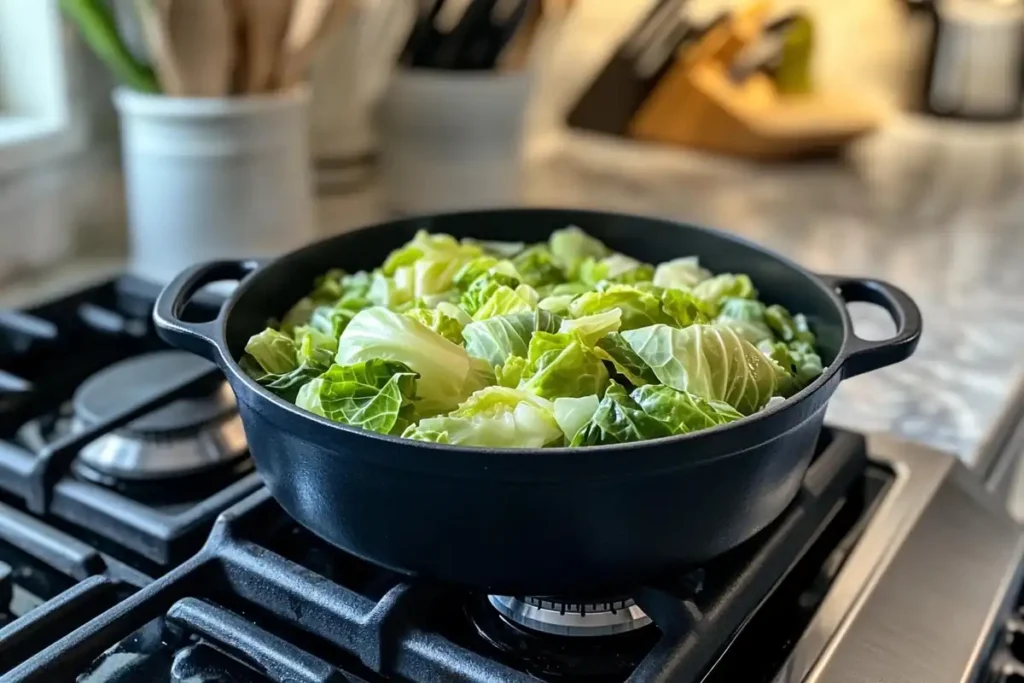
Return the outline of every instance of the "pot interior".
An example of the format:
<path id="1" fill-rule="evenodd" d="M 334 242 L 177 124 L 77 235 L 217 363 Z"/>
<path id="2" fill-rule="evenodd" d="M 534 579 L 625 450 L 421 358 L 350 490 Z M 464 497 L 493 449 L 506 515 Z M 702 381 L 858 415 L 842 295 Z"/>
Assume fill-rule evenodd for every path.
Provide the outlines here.
<path id="1" fill-rule="evenodd" d="M 822 283 L 799 267 L 728 234 L 667 220 L 582 210 L 506 209 L 417 217 L 393 221 L 332 237 L 287 255 L 261 269 L 237 290 L 229 313 L 225 339 L 233 357 L 238 360 L 249 337 L 262 330 L 270 319 L 278 319 L 296 302 L 311 291 L 315 278 L 334 267 L 351 272 L 378 267 L 390 251 L 411 239 L 418 229 L 486 240 L 534 242 L 546 241 L 552 231 L 574 224 L 607 244 L 610 248 L 654 265 L 678 257 L 697 255 L 702 265 L 716 273 L 746 273 L 751 277 L 765 304 L 781 304 L 792 312 L 806 314 L 818 339 L 818 350 L 826 366 L 834 362 L 843 342 L 844 318 L 837 302 Z"/>

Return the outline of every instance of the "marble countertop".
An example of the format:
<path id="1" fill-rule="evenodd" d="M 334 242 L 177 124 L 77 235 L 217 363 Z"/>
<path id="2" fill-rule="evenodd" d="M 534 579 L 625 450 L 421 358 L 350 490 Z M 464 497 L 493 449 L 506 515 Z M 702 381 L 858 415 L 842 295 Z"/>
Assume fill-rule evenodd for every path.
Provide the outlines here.
<path id="1" fill-rule="evenodd" d="M 756 165 L 556 131 L 532 139 L 526 169 L 524 202 L 529 205 L 598 208 L 670 217 L 739 233 L 789 256 L 813 271 L 884 278 L 904 288 L 921 305 L 926 329 L 917 354 L 905 363 L 848 381 L 835 396 L 828 413 L 833 424 L 894 435 L 957 453 L 968 461 L 1019 379 L 1024 343 L 1024 209 L 1024 129 L 1017 127 L 974 127 L 906 119 L 895 123 L 853 152 L 848 160 L 790 165 Z M 126 248 L 120 178 L 113 164 L 94 159 L 51 169 L 35 180 L 32 202 L 15 188 L 0 189 L 0 225 L 16 220 L 16 212 L 42 203 L 73 226 L 74 233 L 64 261 L 0 286 L 0 305 L 18 306 L 58 293 L 80 283 L 115 273 L 124 267 Z M 371 184 L 357 191 L 318 198 L 320 225 L 329 234 L 386 217 L 379 191 Z M 871 308 L 853 310 L 861 336 L 884 337 L 892 326 L 883 313 Z M 10 198 L 21 197 L 18 210 Z"/>
<path id="2" fill-rule="evenodd" d="M 753 165 L 576 137 L 554 144 L 546 162 L 530 175 L 531 201 L 541 204 L 569 204 L 667 216 L 739 233 L 789 256 L 812 271 L 878 277 L 903 287 L 921 307 L 926 328 L 916 355 L 904 363 L 845 382 L 830 404 L 829 419 L 835 424 L 873 432 L 885 432 L 956 453 L 969 461 L 1019 379 L 1024 350 L 1024 148 L 1024 129 L 1017 127 L 974 127 L 903 118 L 854 151 L 845 163 L 827 162 L 783 166 Z M 879 339 L 891 333 L 892 324 L 878 308 L 855 305 L 853 315 L 859 334 Z"/>

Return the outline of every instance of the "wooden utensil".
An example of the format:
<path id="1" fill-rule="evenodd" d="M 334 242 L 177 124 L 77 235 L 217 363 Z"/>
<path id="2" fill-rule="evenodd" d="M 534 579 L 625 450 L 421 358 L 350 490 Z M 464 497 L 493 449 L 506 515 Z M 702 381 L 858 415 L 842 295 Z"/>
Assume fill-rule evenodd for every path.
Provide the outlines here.
<path id="1" fill-rule="evenodd" d="M 181 78 L 178 67 L 170 48 L 166 25 L 163 19 L 161 11 L 152 0 L 136 0 L 135 7 L 142 34 L 147 46 L 147 52 L 158 79 L 163 92 L 169 95 L 180 95 L 183 90 Z"/>
<path id="2" fill-rule="evenodd" d="M 545 15 L 556 16 L 563 16 L 569 13 L 575 6 L 577 0 L 542 0 L 543 11 Z"/>
<path id="3" fill-rule="evenodd" d="M 152 21 L 157 23 L 150 29 L 155 37 L 154 43 L 160 56 L 157 60 L 163 88 L 168 94 L 178 96 L 219 97 L 229 93 L 232 72 L 236 57 L 235 42 L 235 17 L 233 5 L 229 0 L 155 0 Z M 163 82 L 165 73 L 169 82 Z"/>
<path id="4" fill-rule="evenodd" d="M 724 21 L 712 27 L 703 38 L 693 48 L 686 51 L 685 59 L 690 65 L 712 61 L 731 64 L 736 57 L 749 45 L 758 39 L 764 30 L 764 23 L 772 7 L 770 0 L 752 0 L 735 11 Z"/>
<path id="5" fill-rule="evenodd" d="M 241 72 L 238 79 L 241 92 L 250 93 L 264 92 L 272 89 L 274 85 L 275 68 L 278 62 L 283 43 L 293 10 L 293 0 L 235 0 L 240 15 L 242 44 L 238 61 Z"/>
<path id="6" fill-rule="evenodd" d="M 644 140 L 663 142 L 760 159 L 784 159 L 835 151 L 878 126 L 878 112 L 856 98 L 820 95 L 780 97 L 771 78 L 761 73 L 754 73 L 738 84 L 731 75 L 732 59 L 757 36 L 762 7 L 754 4 L 755 12 L 739 14 L 709 32 L 695 45 L 678 57 L 633 118 L 629 128 L 631 135 Z"/>
<path id="7" fill-rule="evenodd" d="M 277 83 L 280 88 L 287 88 L 293 86 L 300 80 L 310 64 L 318 39 L 346 16 L 349 5 L 349 0 L 294 0 L 294 4 L 285 36 L 277 68 Z"/>

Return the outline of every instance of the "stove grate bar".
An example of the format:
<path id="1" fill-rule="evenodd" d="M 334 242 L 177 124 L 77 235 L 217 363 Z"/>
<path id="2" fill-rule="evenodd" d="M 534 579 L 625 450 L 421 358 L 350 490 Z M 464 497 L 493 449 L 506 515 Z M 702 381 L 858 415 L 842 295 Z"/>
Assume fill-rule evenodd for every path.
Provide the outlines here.
<path id="1" fill-rule="evenodd" d="M 187 557 L 187 553 L 202 542 L 207 521 L 245 495 L 260 488 L 262 484 L 258 474 L 251 473 L 177 515 L 166 513 L 129 498 L 116 491 L 68 478 L 57 483 L 54 488 L 51 509 L 52 514 L 72 524 L 88 524 L 88 529 L 110 539 L 116 539 L 119 544 L 158 564 L 169 564 L 179 562 Z"/>
<path id="2" fill-rule="evenodd" d="M 74 579 L 79 580 L 101 573 L 107 568 L 103 557 L 94 549 L 74 538 L 52 528 L 37 519 L 7 505 L 0 503 L 0 539 L 14 546 L 49 566 Z"/>
<path id="3" fill-rule="evenodd" d="M 188 626 L 216 641 L 245 623 L 247 629 L 264 614 L 299 633 L 306 633 L 352 659 L 353 667 L 334 661 L 344 670 L 364 668 L 384 676 L 427 683 L 446 683 L 453 680 L 472 680 L 479 683 L 530 683 L 535 678 L 468 650 L 435 633 L 424 632 L 412 624 L 410 614 L 441 594 L 432 588 L 399 584 L 378 602 L 344 588 L 257 545 L 234 539 L 231 525 L 245 520 L 234 516 L 235 508 L 220 518 L 211 539 L 200 554 L 159 581 L 141 589 L 18 666 L 10 675 L 20 683 L 51 683 L 56 680 L 72 679 L 100 654 L 152 620 L 166 614 L 172 620 L 191 622 Z M 278 662 L 293 662 L 303 650 L 276 631 L 272 636 L 288 647 L 264 654 Z M 206 603 L 206 599 L 218 602 L 227 595 L 246 617 Z M 257 492 L 238 505 L 246 510 L 258 510 L 265 501 Z M 263 635 L 250 629 L 242 634 L 268 644 Z M 326 659 L 321 655 L 301 655 L 306 663 Z"/>
<path id="4" fill-rule="evenodd" d="M 334 583 L 325 580 L 317 574 L 249 541 L 230 539 L 217 549 L 217 553 L 224 563 L 224 573 L 234 593 L 240 598 L 257 605 L 297 627 L 311 632 L 343 649 L 361 654 L 366 651 L 364 623 L 374 607 L 374 602 L 368 598 Z M 305 605 L 302 610 L 294 609 L 297 604 Z"/>
<path id="5" fill-rule="evenodd" d="M 21 498 L 25 497 L 29 488 L 28 484 L 30 480 L 33 467 L 36 458 L 35 454 L 16 445 L 5 441 L 0 441 L 0 488 L 5 490 Z"/>
<path id="6" fill-rule="evenodd" d="M 90 327 L 101 332 L 115 335 L 124 334 L 140 336 L 146 332 L 146 323 L 135 318 L 129 318 L 108 307 L 100 306 L 90 302 L 84 302 L 78 308 L 78 316 Z"/>
<path id="7" fill-rule="evenodd" d="M 50 321 L 30 314 L 9 310 L 0 311 L 0 332 L 4 332 L 40 340 L 55 340 L 60 332 L 56 324 Z"/>
<path id="8" fill-rule="evenodd" d="M 650 615 L 664 635 L 629 678 L 628 683 L 667 680 L 698 680 L 714 661 L 724 644 L 728 644 L 776 586 L 817 539 L 845 502 L 844 494 L 864 471 L 867 463 L 866 444 L 863 436 L 838 431 L 832 442 L 811 465 L 797 499 L 775 525 L 755 555 L 744 562 L 728 582 L 728 589 L 711 591 L 712 598 L 708 599 L 701 593 L 682 601 L 673 591 L 658 587 L 649 587 L 639 592 L 635 598 L 639 606 Z"/>
<path id="9" fill-rule="evenodd" d="M 0 370 L 0 392 L 7 393 L 27 393 L 33 390 L 33 383 L 16 375 Z"/>
<path id="10" fill-rule="evenodd" d="M 435 602 L 443 598 L 443 591 L 433 585 L 420 583 L 403 583 L 394 587 L 380 599 L 363 621 L 364 626 L 361 656 L 365 664 L 374 671 L 401 676 L 411 680 L 440 683 L 465 676 L 467 680 L 498 683 L 526 682 L 534 679 L 464 648 L 436 633 L 414 627 L 414 615 L 431 613 Z"/>
<path id="11" fill-rule="evenodd" d="M 163 616 L 185 590 L 199 590 L 197 586 L 209 586 L 214 584 L 217 566 L 207 555 L 200 553 L 163 577 L 162 581 L 152 583 L 132 594 L 122 596 L 109 608 L 70 632 L 64 624 L 57 629 L 46 629 L 42 632 L 51 637 L 54 631 L 69 634 L 56 641 L 34 654 L 26 655 L 16 649 L 10 655 L 17 659 L 17 666 L 0 679 L 0 683 L 50 683 L 73 680 L 93 661 L 111 646 L 126 638 L 155 618 Z"/>
<path id="12" fill-rule="evenodd" d="M 178 534 L 188 531 L 197 530 L 203 527 L 212 515 L 226 509 L 236 502 L 258 490 L 263 488 L 263 483 L 259 473 L 251 472 L 240 479 L 192 506 L 185 511 L 170 518 Z"/>
<path id="13" fill-rule="evenodd" d="M 416 629 L 408 632 L 401 644 L 404 653 L 398 660 L 394 670 L 396 674 L 410 680 L 421 681 L 425 683 L 448 683 L 454 680 L 471 681 L 475 683 L 537 683 L 537 678 L 461 647 L 441 635 Z"/>
<path id="14" fill-rule="evenodd" d="M 223 648 L 232 656 L 254 667 L 275 682 L 302 683 L 341 683 L 349 679 L 334 667 L 321 659 L 305 652 L 237 615 L 231 612 L 196 598 L 183 598 L 174 604 L 167 613 L 168 620 L 206 638 L 216 646 Z"/>
<path id="15" fill-rule="evenodd" d="M 443 637 L 413 628 L 411 615 L 419 612 L 428 603 L 441 595 L 432 586 L 403 584 L 394 587 L 377 602 L 323 578 L 315 573 L 251 542 L 235 539 L 229 532 L 215 536 L 221 540 L 212 549 L 224 562 L 224 573 L 235 595 L 268 611 L 292 627 L 311 633 L 338 648 L 355 655 L 364 666 L 377 673 L 430 683 L 441 683 L 455 679 L 499 683 L 535 680 L 520 672 L 468 650 Z"/>
<path id="16" fill-rule="evenodd" d="M 86 579 L 6 626 L 0 630 L 0 675 L 49 646 L 54 632 L 67 632 L 84 624 L 114 606 L 132 591 L 132 587 L 104 576 L 94 576 Z"/>

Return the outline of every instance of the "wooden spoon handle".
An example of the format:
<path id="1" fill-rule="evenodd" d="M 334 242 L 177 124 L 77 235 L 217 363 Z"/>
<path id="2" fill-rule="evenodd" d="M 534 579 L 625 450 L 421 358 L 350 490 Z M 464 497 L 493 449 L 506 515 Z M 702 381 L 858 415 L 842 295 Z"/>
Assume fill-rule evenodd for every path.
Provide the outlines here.
<path id="1" fill-rule="evenodd" d="M 243 29 L 244 47 L 239 61 L 245 65 L 241 80 L 241 91 L 252 93 L 270 90 L 273 80 L 274 72 L 293 8 L 293 0 L 237 0 L 243 8 Z"/>
<path id="2" fill-rule="evenodd" d="M 165 18 L 170 49 L 182 80 L 182 96 L 219 97 L 228 94 L 235 57 L 235 16 L 233 4 L 226 0 L 164 0 L 166 12 Z"/>
<path id="3" fill-rule="evenodd" d="M 294 6 L 284 41 L 277 70 L 276 83 L 277 87 L 284 89 L 291 87 L 300 81 L 311 63 L 318 40 L 332 28 L 336 26 L 347 16 L 350 3 L 346 0 L 294 0 Z"/>

